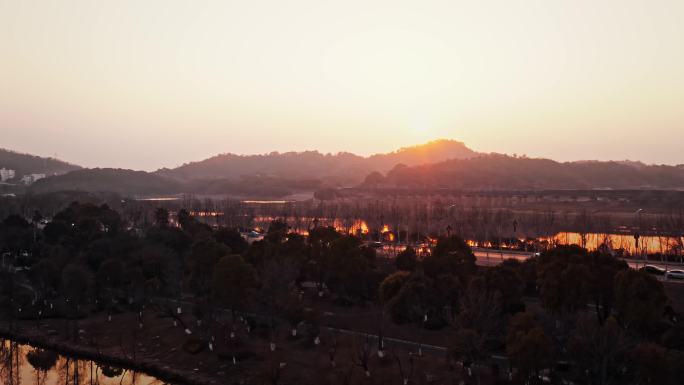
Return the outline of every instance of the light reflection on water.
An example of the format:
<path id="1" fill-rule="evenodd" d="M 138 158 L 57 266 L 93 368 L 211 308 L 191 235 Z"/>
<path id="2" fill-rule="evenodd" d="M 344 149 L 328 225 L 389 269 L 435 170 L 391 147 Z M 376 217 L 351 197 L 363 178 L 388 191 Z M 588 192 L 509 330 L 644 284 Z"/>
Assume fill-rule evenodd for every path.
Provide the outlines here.
<path id="1" fill-rule="evenodd" d="M 681 249 L 684 239 L 677 237 L 641 236 L 638 241 L 638 247 L 635 239 L 633 235 L 623 234 L 609 234 L 589 233 L 584 235 L 584 242 L 581 234 L 570 232 L 561 232 L 552 237 L 543 239 L 556 244 L 561 244 L 565 245 L 574 244 L 583 246 L 590 250 L 596 250 L 601 244 L 606 244 L 615 250 L 622 249 L 631 254 L 650 253 L 677 254 Z"/>
<path id="2" fill-rule="evenodd" d="M 5 385 L 164 385 L 164 382 L 155 378 L 142 373 L 99 364 L 93 361 L 77 359 L 59 355 L 51 351 L 36 348 L 8 340 L 0 340 L 0 384 Z"/>

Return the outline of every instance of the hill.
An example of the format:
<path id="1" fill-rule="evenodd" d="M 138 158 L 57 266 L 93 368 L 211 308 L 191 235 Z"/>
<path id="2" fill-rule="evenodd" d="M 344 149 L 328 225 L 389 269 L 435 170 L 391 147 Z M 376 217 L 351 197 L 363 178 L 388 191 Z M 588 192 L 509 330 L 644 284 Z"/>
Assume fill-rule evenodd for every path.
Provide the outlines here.
<path id="1" fill-rule="evenodd" d="M 459 141 L 441 140 L 418 146 L 403 148 L 394 152 L 363 157 L 349 153 L 325 154 L 314 151 L 246 155 L 224 154 L 173 169 L 162 169 L 153 173 L 109 168 L 84 169 L 58 160 L 0 150 L 0 166 L 15 169 L 18 176 L 29 173 L 44 173 L 49 176 L 26 188 L 35 194 L 62 191 L 99 192 L 112 192 L 124 195 L 145 195 L 191 193 L 203 195 L 220 195 L 249 198 L 281 198 L 290 195 L 326 191 L 331 187 L 360 186 L 364 188 L 385 188 L 493 190 L 613 189 L 684 189 L 684 166 L 648 165 L 640 162 L 624 161 L 592 161 L 560 162 L 547 159 L 476 153 Z M 5 188 L 25 189 L 21 186 L 5 185 Z"/>
<path id="2" fill-rule="evenodd" d="M 57 159 L 46 157 L 41 157 L 33 155 L 20 153 L 5 149 L 0 149 L 0 167 L 17 171 L 15 179 L 19 179 L 24 175 L 36 173 L 50 175 L 61 174 L 82 168 L 80 166 L 74 165 Z"/>
<path id="3" fill-rule="evenodd" d="M 60 191 L 110 192 L 126 195 L 133 194 L 137 195 L 152 194 L 169 194 L 182 192 L 182 185 L 176 181 L 142 171 L 136 171 L 120 169 L 102 168 L 83 169 L 39 180 L 29 187 L 29 191 L 33 193 L 44 193 Z"/>
<path id="4" fill-rule="evenodd" d="M 588 161 L 562 163 L 547 159 L 518 157 L 496 154 L 490 154 L 468 159 L 459 159 L 412 167 L 401 165 L 396 166 L 384 176 L 375 174 L 369 175 L 362 186 L 367 187 L 451 188 L 456 189 L 486 190 L 575 189 L 684 189 L 684 169 L 676 166 L 654 165 L 646 165 L 641 163 Z"/>
<path id="5" fill-rule="evenodd" d="M 319 180 L 286 180 L 261 176 L 245 176 L 236 180 L 220 179 L 210 179 L 186 181 L 179 181 L 148 172 L 119 169 L 103 168 L 101 169 L 83 169 L 39 180 L 29 187 L 28 191 L 35 194 L 63 192 L 114 193 L 125 196 L 168 195 L 187 193 L 203 195 L 217 195 L 250 198 L 280 198 L 290 195 L 305 192 L 313 192 L 322 187 Z"/>
<path id="6" fill-rule="evenodd" d="M 387 171 L 399 164 L 402 164 L 410 166 L 441 162 L 446 160 L 455 159 L 469 159 L 481 155 L 470 149 L 463 143 L 458 141 L 442 139 L 429 142 L 425 144 L 402 148 L 396 151 L 390 153 L 373 155 L 366 159 L 370 164 L 372 169 L 379 171 Z"/>
<path id="7" fill-rule="evenodd" d="M 204 160 L 185 164 L 177 168 L 158 170 L 156 174 L 180 180 L 207 179 L 236 179 L 246 175 L 254 175 L 293 180 L 305 180 L 317 179 L 327 184 L 336 185 L 351 185 L 358 184 L 368 172 L 375 170 L 384 172 L 388 171 L 397 164 L 416 165 L 454 159 L 470 158 L 478 154 L 466 147 L 463 143 L 451 140 L 439 140 L 422 145 L 404 148 L 394 152 L 364 157 L 349 153 L 325 154 L 316 151 L 273 153 L 261 155 L 248 155 L 222 154 Z"/>

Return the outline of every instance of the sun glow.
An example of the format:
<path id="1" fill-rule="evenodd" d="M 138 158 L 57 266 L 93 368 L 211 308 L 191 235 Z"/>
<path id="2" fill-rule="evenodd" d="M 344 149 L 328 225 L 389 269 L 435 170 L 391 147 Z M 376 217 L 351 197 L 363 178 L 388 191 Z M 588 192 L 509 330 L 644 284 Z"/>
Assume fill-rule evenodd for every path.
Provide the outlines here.
<path id="1" fill-rule="evenodd" d="M 69 160 L 80 165 L 156 169 L 229 151 L 244 154 L 294 150 L 349 151 L 366 155 L 442 137 L 458 139 L 483 152 L 525 153 L 565 160 L 597 157 L 620 159 L 632 155 L 646 161 L 682 163 L 677 141 L 661 140 L 677 134 L 684 117 L 681 107 L 684 96 L 683 1 L 667 0 L 656 6 L 644 1 L 524 1 L 514 6 L 503 0 L 489 2 L 357 0 L 341 1 L 299 0 L 294 1 L 202 2 L 120 0 L 116 1 L 0 1 L 0 85 L 0 119 L 3 123 L 3 147 L 42 154 L 69 153 Z M 621 132 L 638 133 L 620 136 L 625 146 L 603 146 Z M 183 148 L 181 160 L 176 150 L 148 153 L 153 144 L 160 148 Z M 121 156 L 120 148 L 128 148 L 127 156 Z"/>

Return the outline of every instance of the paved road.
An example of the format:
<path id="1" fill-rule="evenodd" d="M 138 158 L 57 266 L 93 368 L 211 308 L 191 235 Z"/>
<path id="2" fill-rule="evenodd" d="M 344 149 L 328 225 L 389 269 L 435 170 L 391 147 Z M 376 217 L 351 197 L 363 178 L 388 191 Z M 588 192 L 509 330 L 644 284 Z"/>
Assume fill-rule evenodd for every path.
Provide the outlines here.
<path id="1" fill-rule="evenodd" d="M 507 259 L 515 259 L 521 261 L 523 261 L 531 257 L 532 257 L 533 253 L 522 252 L 500 251 L 473 248 L 473 252 L 477 259 L 476 263 L 481 266 L 492 266 L 497 265 Z"/>

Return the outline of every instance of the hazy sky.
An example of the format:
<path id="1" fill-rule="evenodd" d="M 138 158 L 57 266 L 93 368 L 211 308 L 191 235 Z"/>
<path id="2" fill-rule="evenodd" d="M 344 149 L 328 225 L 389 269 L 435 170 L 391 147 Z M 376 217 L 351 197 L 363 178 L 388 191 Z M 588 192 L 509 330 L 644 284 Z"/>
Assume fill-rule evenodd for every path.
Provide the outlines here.
<path id="1" fill-rule="evenodd" d="M 58 1 L 0 0 L 0 147 L 44 155 L 53 155 L 82 165 L 154 169 L 200 159 L 222 152 L 250 153 L 312 149 L 328 152 L 349 151 L 367 155 L 441 137 L 462 140 L 475 150 L 525 154 L 559 159 L 635 159 L 660 163 L 684 163 L 684 0 L 464 1 L 343 0 L 147 1 Z"/>

